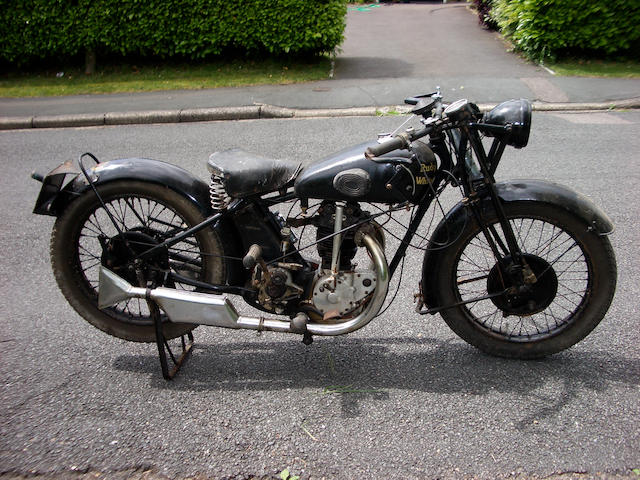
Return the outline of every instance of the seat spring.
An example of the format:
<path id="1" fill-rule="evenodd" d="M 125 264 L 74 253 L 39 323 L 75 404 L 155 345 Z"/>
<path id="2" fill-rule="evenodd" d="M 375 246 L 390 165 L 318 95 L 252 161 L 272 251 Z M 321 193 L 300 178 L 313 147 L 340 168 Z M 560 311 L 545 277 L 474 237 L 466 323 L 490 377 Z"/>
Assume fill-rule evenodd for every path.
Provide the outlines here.
<path id="1" fill-rule="evenodd" d="M 212 208 L 219 211 L 223 210 L 228 206 L 232 199 L 227 193 L 224 187 L 223 180 L 221 176 L 213 174 L 211 178 L 210 189 L 210 199 Z"/>

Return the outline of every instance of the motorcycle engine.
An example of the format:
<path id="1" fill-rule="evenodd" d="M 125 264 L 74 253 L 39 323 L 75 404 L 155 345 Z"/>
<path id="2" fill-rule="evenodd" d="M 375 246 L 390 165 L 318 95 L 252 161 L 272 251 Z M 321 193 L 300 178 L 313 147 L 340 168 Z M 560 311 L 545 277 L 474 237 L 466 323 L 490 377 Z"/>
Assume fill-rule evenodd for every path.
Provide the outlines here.
<path id="1" fill-rule="evenodd" d="M 304 271 L 302 264 L 280 262 L 268 265 L 264 262 L 257 264 L 253 270 L 251 284 L 256 292 L 256 307 L 279 314 L 295 312 L 291 309 L 305 308 L 314 321 L 327 322 L 340 321 L 361 310 L 376 287 L 377 278 L 374 270 L 355 270 L 356 266 L 353 262 L 358 250 L 355 240 L 355 236 L 360 224 L 370 224 L 379 244 L 384 248 L 384 239 L 382 228 L 370 218 L 370 214 L 362 210 L 357 202 L 347 202 L 343 208 L 342 229 L 348 229 L 341 234 L 342 238 L 337 272 L 331 272 L 336 206 L 334 202 L 324 200 L 314 216 L 302 220 L 288 219 L 288 225 L 282 222 L 283 230 L 290 232 L 290 227 L 299 227 L 305 225 L 312 225 L 316 227 L 317 250 L 321 260 L 315 272 Z M 358 226 L 351 229 L 347 227 Z"/>
<path id="2" fill-rule="evenodd" d="M 258 291 L 258 301 L 261 306 L 267 310 L 277 313 L 283 313 L 289 301 L 299 298 L 304 290 L 294 282 L 292 272 L 294 273 L 301 266 L 296 264 L 286 264 L 282 263 L 275 266 L 267 266 L 266 271 L 261 268 L 255 268 L 252 282 Z"/>

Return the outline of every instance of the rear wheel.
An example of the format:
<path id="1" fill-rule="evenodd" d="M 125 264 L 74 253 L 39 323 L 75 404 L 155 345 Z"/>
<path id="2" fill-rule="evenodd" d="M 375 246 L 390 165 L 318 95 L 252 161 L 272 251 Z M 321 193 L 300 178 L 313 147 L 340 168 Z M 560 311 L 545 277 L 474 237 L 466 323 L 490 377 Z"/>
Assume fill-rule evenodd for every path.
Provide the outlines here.
<path id="1" fill-rule="evenodd" d="M 166 273 L 172 272 L 188 278 L 218 285 L 224 280 L 223 251 L 218 236 L 210 227 L 186 238 L 171 247 L 160 250 L 142 263 L 134 266 L 134 258 L 151 247 L 203 221 L 204 217 L 190 201 L 166 187 L 137 181 L 116 181 L 96 188 L 105 205 L 104 207 L 91 189 L 73 202 L 56 221 L 51 240 L 51 257 L 54 274 L 61 290 L 69 302 L 80 315 L 96 327 L 114 336 L 130 341 L 155 342 L 155 330 L 146 301 L 142 299 L 131 299 L 102 310 L 97 307 L 98 276 L 100 265 L 105 266 L 134 285 L 148 287 L 153 279 L 155 284 L 179 289 L 194 290 L 191 286 L 168 280 Z M 196 327 L 191 324 L 174 324 L 164 318 L 164 336 L 169 339 L 182 335 Z"/>
<path id="2" fill-rule="evenodd" d="M 441 304 L 448 305 L 490 295 L 495 297 L 441 311 L 442 316 L 448 325 L 464 340 L 490 354 L 512 358 L 537 358 L 558 352 L 575 344 L 589 334 L 603 318 L 613 298 L 616 282 L 616 262 L 612 248 L 607 238 L 590 231 L 589 226 L 562 209 L 548 204 L 533 202 L 513 203 L 504 204 L 505 212 L 526 261 L 538 281 L 531 284 L 509 278 L 499 266 L 483 232 L 475 222 L 469 222 L 455 244 L 450 247 L 453 253 L 442 260 L 439 267 L 439 288 Z M 487 219 L 487 225 L 492 227 L 504 244 L 504 236 L 495 215 Z M 507 269 L 516 263 L 508 255 L 504 258 Z"/>

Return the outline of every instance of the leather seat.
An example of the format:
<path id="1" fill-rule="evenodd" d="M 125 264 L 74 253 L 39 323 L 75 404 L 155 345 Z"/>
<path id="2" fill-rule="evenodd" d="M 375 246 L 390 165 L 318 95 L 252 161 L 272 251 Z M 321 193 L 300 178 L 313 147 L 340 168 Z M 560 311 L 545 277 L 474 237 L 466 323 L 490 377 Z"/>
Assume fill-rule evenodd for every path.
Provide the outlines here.
<path id="1" fill-rule="evenodd" d="M 266 193 L 280 189 L 295 179 L 302 167 L 302 163 L 285 160 L 277 160 L 250 153 L 238 148 L 227 150 L 213 153 L 210 157 L 208 163 L 208 169 L 214 175 L 221 177 L 227 194 L 233 198 L 240 198 L 255 194 Z"/>

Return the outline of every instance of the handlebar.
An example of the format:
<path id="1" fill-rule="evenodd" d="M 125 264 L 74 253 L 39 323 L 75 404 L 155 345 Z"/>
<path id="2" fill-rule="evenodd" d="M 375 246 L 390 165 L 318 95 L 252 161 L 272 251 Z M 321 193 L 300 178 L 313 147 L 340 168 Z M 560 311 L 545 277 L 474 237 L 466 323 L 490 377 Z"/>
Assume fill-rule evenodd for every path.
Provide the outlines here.
<path id="1" fill-rule="evenodd" d="M 376 146 L 368 147 L 365 151 L 365 156 L 370 159 L 374 157 L 378 157 L 385 154 L 393 151 L 397 149 L 403 149 L 408 147 L 412 142 L 429 134 L 434 128 L 434 124 L 430 124 L 416 131 L 406 131 L 397 135 L 390 139 Z"/>
<path id="2" fill-rule="evenodd" d="M 384 142 L 378 145 L 367 148 L 364 155 L 368 158 L 377 157 L 385 154 L 397 149 L 401 149 L 407 146 L 405 139 L 399 136 L 396 136 L 391 139 Z"/>

